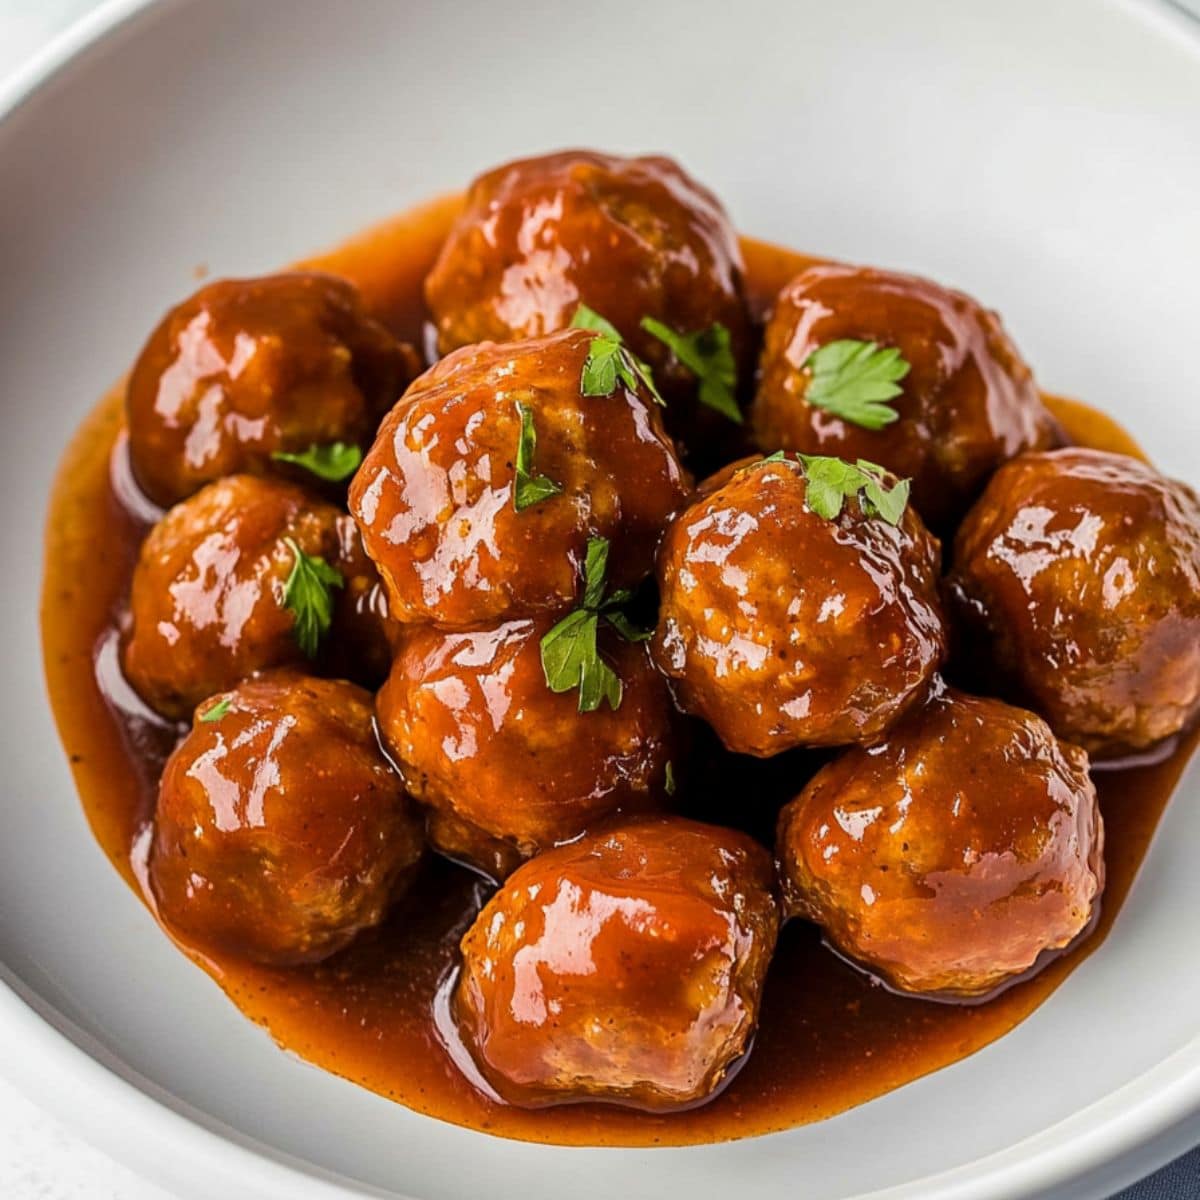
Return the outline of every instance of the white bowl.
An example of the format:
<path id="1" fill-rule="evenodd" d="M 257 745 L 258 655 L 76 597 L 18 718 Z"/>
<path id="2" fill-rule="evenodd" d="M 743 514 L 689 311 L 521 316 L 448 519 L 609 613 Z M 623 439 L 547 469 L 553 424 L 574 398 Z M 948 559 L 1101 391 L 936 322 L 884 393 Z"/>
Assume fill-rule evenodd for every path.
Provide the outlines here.
<path id="1" fill-rule="evenodd" d="M 1200 40 L 1186 17 L 1155 3 L 1085 0 L 1011 2 L 724 0 L 407 4 L 368 0 L 178 0 L 113 3 L 58 42 L 0 100 L 0 554 L 5 674 L 0 699 L 0 972 L 0 1069 L 107 1149 L 188 1197 L 529 1197 L 775 1196 L 1011 1200 L 1039 1195 L 1099 1197 L 1200 1136 L 1200 957 L 1193 952 L 1200 901 L 1200 771 L 1189 772 L 1111 937 L 1041 1009 L 1011 1035 L 962 1063 L 827 1123 L 730 1145 L 653 1151 L 556 1149 L 505 1142 L 424 1119 L 284 1055 L 173 948 L 104 860 L 86 829 L 42 693 L 36 613 L 43 513 L 54 464 L 78 420 L 129 361 L 164 307 L 194 288 L 194 267 L 244 274 L 286 263 L 509 156 L 570 143 L 672 152 L 724 197 L 744 231 L 817 251 L 922 271 L 967 288 L 1001 310 L 1047 388 L 1083 397 L 1124 419 L 1165 469 L 1196 481 L 1200 453 L 1195 341 L 1200 301 Z"/>

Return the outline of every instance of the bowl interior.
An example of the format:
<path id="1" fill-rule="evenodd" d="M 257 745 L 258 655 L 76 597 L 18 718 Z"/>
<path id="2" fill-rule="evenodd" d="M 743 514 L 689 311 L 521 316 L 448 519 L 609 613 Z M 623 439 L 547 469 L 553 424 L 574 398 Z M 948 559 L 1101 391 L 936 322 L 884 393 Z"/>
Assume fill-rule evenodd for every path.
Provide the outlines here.
<path id="1" fill-rule="evenodd" d="M 723 197 L 744 232 L 819 252 L 926 273 L 971 291 L 999 310 L 1047 389 L 1081 397 L 1124 420 L 1163 469 L 1197 483 L 1200 450 L 1193 363 L 1199 300 L 1200 40 L 1162 7 L 1109 0 L 1018 0 L 1003 6 L 890 0 L 609 3 L 566 9 L 550 0 L 514 6 L 463 0 L 453 6 L 307 0 L 176 0 L 139 11 L 71 62 L 1 124 L 3 281 L 0 285 L 0 558 L 9 573 L 0 601 L 8 667 L 0 732 L 7 769 L 0 802 L 0 965 L 19 993 L 117 1071 L 198 1121 L 295 1161 L 314 1178 L 275 1176 L 179 1125 L 141 1160 L 187 1194 L 214 1195 L 195 1167 L 209 1161 L 246 1195 L 325 1194 L 317 1176 L 430 1200 L 478 1194 L 509 1200 L 537 1189 L 580 1198 L 658 1196 L 667 1184 L 696 1196 L 802 1194 L 809 1200 L 839 1200 L 886 1188 L 889 1196 L 934 1196 L 928 1177 L 950 1171 L 936 1195 L 1017 1197 L 1087 1168 L 1200 1101 L 1194 1014 L 1200 1010 L 1200 959 L 1176 950 L 1191 943 L 1200 890 L 1188 848 L 1200 843 L 1200 769 L 1188 773 L 1112 936 L 1036 1015 L 1005 1039 L 967 1061 L 835 1120 L 763 1139 L 687 1150 L 601 1152 L 511 1144 L 423 1119 L 282 1054 L 174 950 L 103 859 L 85 827 L 43 694 L 36 615 L 44 504 L 59 452 L 84 413 L 128 364 L 162 309 L 195 287 L 195 270 L 242 275 L 284 264 L 514 155 L 571 144 L 672 153 Z M 7 1066 L 55 1108 L 93 1111 L 93 1133 L 110 1138 L 123 1084 L 78 1066 L 76 1095 L 63 1095 L 48 1038 L 5 1002 Z M 1043 1154 L 1023 1176 L 1000 1177 L 1006 1150 L 1035 1134 Z"/>

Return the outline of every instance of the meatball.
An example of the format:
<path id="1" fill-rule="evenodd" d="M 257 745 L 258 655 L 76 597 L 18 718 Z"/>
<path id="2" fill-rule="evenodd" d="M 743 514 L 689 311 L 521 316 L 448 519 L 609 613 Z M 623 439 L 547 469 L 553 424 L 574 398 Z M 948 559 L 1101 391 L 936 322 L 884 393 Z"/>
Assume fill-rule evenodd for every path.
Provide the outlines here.
<path id="1" fill-rule="evenodd" d="M 995 316 L 963 294 L 913 276 L 845 265 L 809 267 L 782 290 L 767 326 L 758 391 L 751 415 L 755 443 L 769 452 L 781 447 L 809 453 L 872 460 L 913 481 L 913 502 L 932 529 L 943 530 L 962 514 L 998 465 L 1025 450 L 1048 448 L 1059 443 L 1060 430 L 1041 400 L 1029 370 Z M 813 352 L 844 339 L 898 350 L 908 368 L 902 379 L 892 381 L 900 392 L 887 404 L 895 413 L 894 422 L 870 429 L 843 415 L 847 389 L 824 389 L 820 404 L 807 399 L 814 382 Z M 827 374 L 830 384 L 848 376 Z"/>
<path id="2" fill-rule="evenodd" d="M 183 718 L 201 701 L 261 669 L 305 661 L 306 648 L 297 628 L 297 611 L 285 597 L 288 579 L 297 568 L 297 553 L 319 557 L 341 577 L 341 586 L 324 586 L 333 608 L 332 664 L 347 670 L 358 663 L 367 677 L 384 672 L 389 656 L 376 576 L 348 515 L 287 482 L 242 475 L 215 482 L 169 511 L 153 528 L 143 544 L 133 574 L 123 664 L 127 678 L 146 703 L 166 717 Z"/>
<path id="3" fill-rule="evenodd" d="M 1140 750 L 1187 727 L 1200 714 L 1200 500 L 1191 487 L 1166 479 L 1140 460 L 1083 448 L 1024 455 L 999 470 L 958 531 L 949 591 L 955 608 L 1016 695 L 1040 711 L 1059 735 L 1082 744 L 1094 757 L 1113 757 Z"/>
<path id="4" fill-rule="evenodd" d="M 528 1106 L 599 1099 L 663 1112 L 690 1106 L 712 1094 L 729 1076 L 749 1047 L 778 924 L 768 853 L 742 833 L 677 818 L 648 817 L 623 824 L 542 855 L 523 866 L 486 906 L 462 941 L 463 966 L 453 1003 L 460 1033 L 485 1077 L 507 1102 Z"/>
<path id="5" fill-rule="evenodd" d="M 398 620 L 461 628 L 569 608 L 575 599 L 589 537 L 609 539 L 609 572 L 615 586 L 633 585 L 649 573 L 663 524 L 687 496 L 687 482 L 650 396 L 618 380 L 609 396 L 581 394 L 581 375 L 596 333 L 574 330 L 527 342 L 470 346 L 450 355 L 420 378 L 388 417 L 350 488 L 350 506 L 387 588 L 392 613 Z M 524 479 L 548 481 L 538 500 L 517 487 L 518 452 L 523 445 L 529 455 Z"/>
<path id="6" fill-rule="evenodd" d="M 514 621 L 478 631 L 448 632 L 425 626 L 408 630 L 377 704 L 381 736 L 403 773 L 411 795 L 430 808 L 429 836 L 434 848 L 501 878 L 529 856 L 579 836 L 607 814 L 662 805 L 675 746 L 672 705 L 665 683 L 649 662 L 644 645 L 628 643 L 607 629 L 600 632 L 600 648 L 621 681 L 620 705 L 580 713 L 576 691 L 557 693 L 548 688 L 541 661 L 540 642 L 553 623 L 552 617 Z"/>
<path id="7" fill-rule="evenodd" d="M 256 279 L 219 281 L 206 286 L 172 310 L 151 335 L 128 379 L 127 402 L 131 464 L 140 486 L 157 503 L 170 506 L 217 478 L 236 473 L 295 473 L 301 469 L 272 458 L 276 452 L 297 453 L 339 441 L 366 449 L 381 419 L 420 367 L 414 349 L 398 342 L 365 312 L 356 289 L 346 280 L 318 273 L 287 273 Z"/>
<path id="8" fill-rule="evenodd" d="M 658 157 L 625 158 L 575 150 L 510 163 L 483 175 L 471 185 L 466 206 L 425 283 L 425 293 L 443 351 L 485 340 L 506 341 L 540 336 L 566 328 L 583 302 L 613 323 L 636 354 L 651 364 L 661 385 L 678 394 L 693 384 L 691 375 L 662 342 L 641 328 L 644 317 L 654 318 L 679 333 L 694 333 L 719 323 L 728 330 L 735 359 L 744 360 L 749 349 L 749 322 L 743 296 L 743 265 L 736 234 L 717 199 L 669 159 Z"/>
<path id="9" fill-rule="evenodd" d="M 821 770 L 780 815 L 777 848 L 786 909 L 820 923 L 831 946 L 900 991 L 933 996 L 984 997 L 1024 974 L 1090 931 L 1104 883 L 1103 826 L 1084 751 L 1056 739 L 1041 717 L 1003 703 L 945 690 L 898 725 L 884 743 L 872 749 L 852 748 Z"/>
<path id="10" fill-rule="evenodd" d="M 847 498 L 833 520 L 810 507 L 810 467 L 788 457 L 731 469 L 702 488 L 703 497 L 675 518 L 664 537 L 657 566 L 662 610 L 653 643 L 654 661 L 673 682 L 676 700 L 685 711 L 704 718 L 730 750 L 766 757 L 797 746 L 828 746 L 876 739 L 910 706 L 919 700 L 944 656 L 946 638 L 938 599 L 939 547 L 909 505 L 893 524 L 872 508 L 864 492 Z"/>
<path id="11" fill-rule="evenodd" d="M 359 931 L 377 925 L 412 873 L 422 854 L 421 819 L 374 740 L 370 694 L 347 682 L 316 679 L 284 671 L 259 676 L 209 701 L 168 761 L 161 780 L 149 859 L 149 881 L 159 914 L 169 926 L 205 947 L 275 964 L 319 961 L 347 945 Z"/>

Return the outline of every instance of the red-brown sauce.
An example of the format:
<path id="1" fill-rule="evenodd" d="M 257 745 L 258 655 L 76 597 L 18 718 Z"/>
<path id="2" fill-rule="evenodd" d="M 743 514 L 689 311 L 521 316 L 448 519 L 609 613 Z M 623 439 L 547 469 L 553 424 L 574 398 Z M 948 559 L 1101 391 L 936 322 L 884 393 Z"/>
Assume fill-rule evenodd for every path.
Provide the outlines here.
<path id="1" fill-rule="evenodd" d="M 509 1137 L 562 1144 L 642 1145 L 699 1143 L 762 1134 L 831 1116 L 963 1058 L 1004 1034 L 1037 1007 L 1102 941 L 1120 910 L 1172 790 L 1197 741 L 1195 734 L 1148 763 L 1096 773 L 1106 827 L 1107 886 L 1102 917 L 1088 942 L 985 1005 L 952 1005 L 899 997 L 874 984 L 823 948 L 815 929 L 795 921 L 785 929 L 771 969 L 756 1046 L 746 1065 L 714 1102 L 681 1114 L 655 1115 L 591 1104 L 527 1112 L 490 1101 L 461 1074 L 438 1032 L 436 1013 L 462 935 L 487 893 L 479 878 L 442 860 L 430 861 L 419 884 L 383 926 L 322 966 L 277 969 L 190 953 L 247 1016 L 266 1027 L 279 1044 L 313 1063 L 414 1109 L 445 1120 Z M 140 896 L 139 865 L 161 763 L 177 735 L 145 714 L 116 668 L 116 633 L 146 518 L 130 511 L 121 472 L 122 390 L 118 386 L 86 420 L 63 457 L 48 516 L 41 622 L 49 693 L 87 817 L 108 857 Z M 360 287 L 368 305 L 400 335 L 420 342 L 424 320 L 420 287 L 461 201 L 453 196 L 416 209 L 304 264 L 345 275 Z M 760 314 L 787 279 L 816 259 L 751 240 L 743 240 L 751 296 Z M 1077 442 L 1140 455 L 1135 442 L 1114 421 L 1080 403 L 1050 398 L 1051 407 Z"/>

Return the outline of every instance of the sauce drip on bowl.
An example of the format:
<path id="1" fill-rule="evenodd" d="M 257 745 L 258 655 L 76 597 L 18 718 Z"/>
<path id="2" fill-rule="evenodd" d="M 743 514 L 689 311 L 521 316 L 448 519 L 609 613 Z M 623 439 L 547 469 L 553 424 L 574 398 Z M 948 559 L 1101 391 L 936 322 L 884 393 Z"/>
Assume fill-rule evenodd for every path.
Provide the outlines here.
<path id="1" fill-rule="evenodd" d="M 458 1049 L 439 1033 L 438 1007 L 456 960 L 456 945 L 488 894 L 480 878 L 441 859 L 430 859 L 419 882 L 386 922 L 325 964 L 285 969 L 265 967 L 183 946 L 247 1016 L 266 1027 L 279 1044 L 320 1066 L 425 1114 L 503 1136 L 551 1143 L 636 1146 L 700 1143 L 767 1133 L 831 1116 L 967 1056 L 1007 1032 L 1039 1005 L 1104 938 L 1121 908 L 1172 790 L 1197 741 L 1195 733 L 1144 761 L 1095 773 L 1106 828 L 1107 888 L 1098 928 L 1083 945 L 984 1005 L 946 1004 L 897 996 L 874 984 L 822 946 L 817 929 L 796 921 L 786 927 L 771 968 L 755 1052 L 719 1096 L 703 1107 L 665 1116 L 590 1104 L 527 1112 L 498 1103 L 473 1086 L 454 1063 Z M 130 490 L 122 440 L 122 389 L 118 386 L 87 419 L 64 456 L 49 511 L 42 617 L 45 664 L 51 700 L 89 822 L 105 853 L 140 896 L 145 838 L 161 766 L 180 732 L 145 709 L 121 678 L 116 649 L 133 563 L 154 512 Z M 454 196 L 410 211 L 303 265 L 342 274 L 358 285 L 369 308 L 401 336 L 420 342 L 425 319 L 420 287 L 461 201 Z M 744 239 L 750 296 L 759 316 L 785 281 L 816 259 Z M 1047 398 L 1057 418 L 1080 444 L 1141 455 L 1132 439 L 1114 421 L 1077 402 Z"/>

